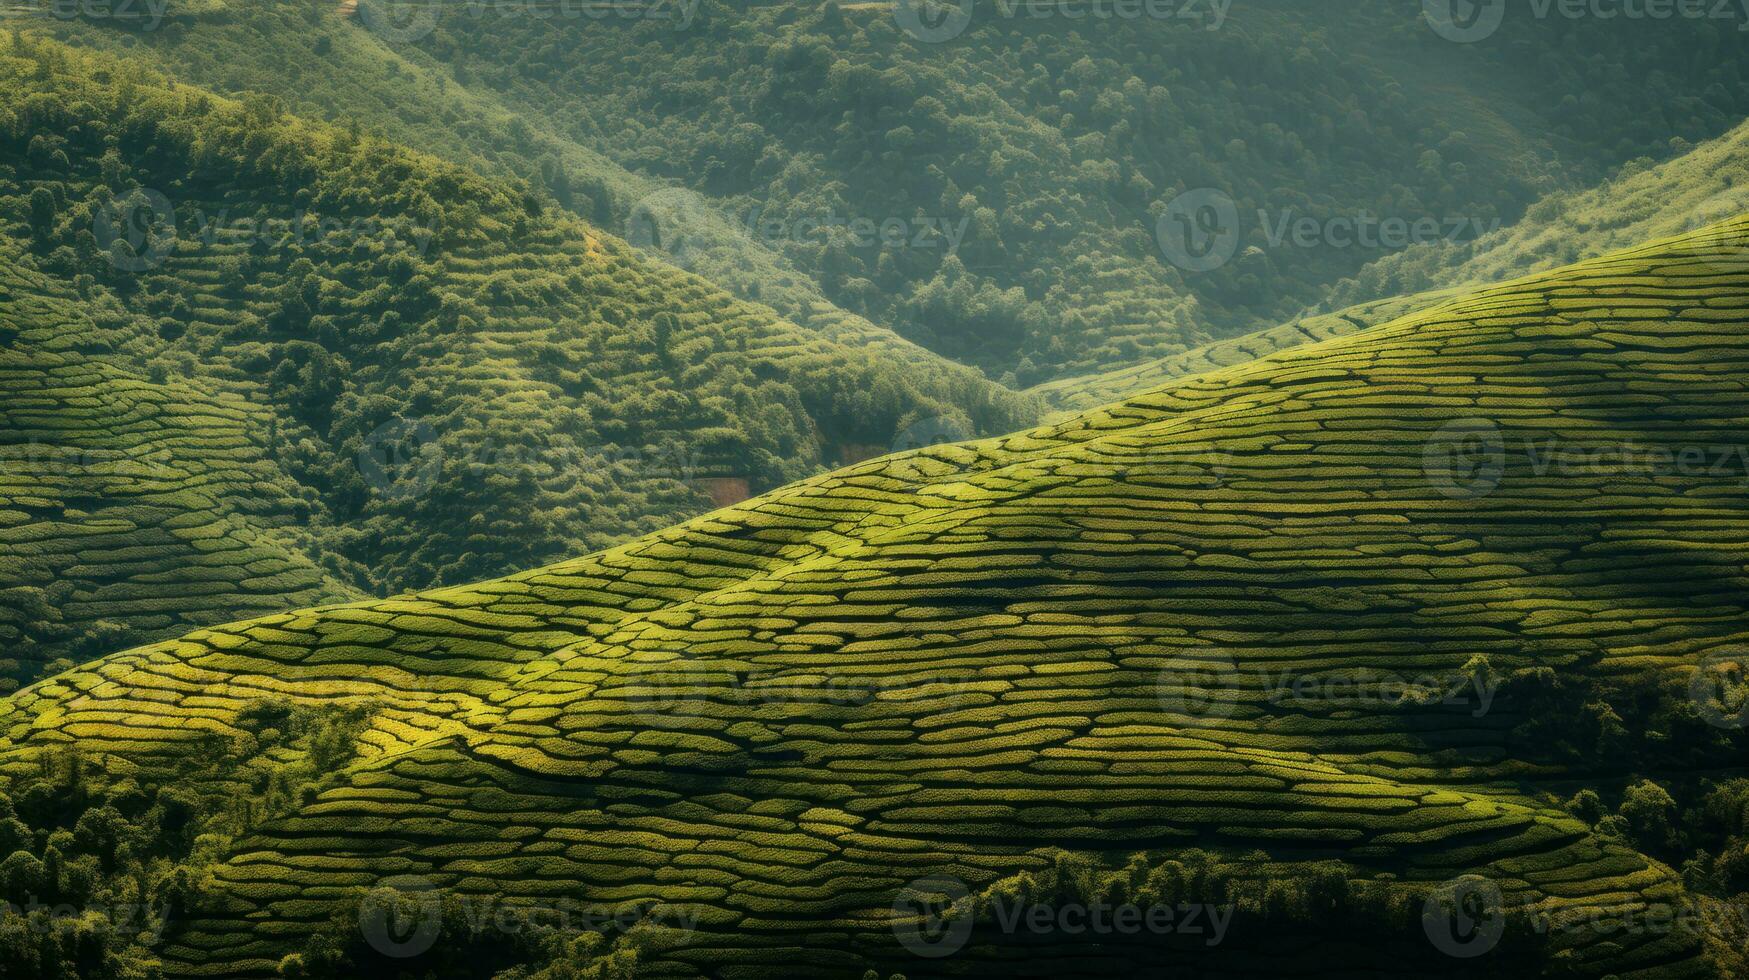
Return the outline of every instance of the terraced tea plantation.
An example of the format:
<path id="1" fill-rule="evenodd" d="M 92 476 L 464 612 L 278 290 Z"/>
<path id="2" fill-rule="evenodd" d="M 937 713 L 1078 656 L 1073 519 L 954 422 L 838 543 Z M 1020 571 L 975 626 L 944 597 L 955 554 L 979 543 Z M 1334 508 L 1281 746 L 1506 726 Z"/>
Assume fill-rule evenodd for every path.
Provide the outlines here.
<path id="1" fill-rule="evenodd" d="M 535 912 L 565 901 L 635 913 L 640 924 L 591 946 L 588 970 L 719 977 L 1052 974 L 1168 969 L 1188 975 L 1549 974 L 1584 976 L 1740 976 L 1742 967 L 1681 873 L 1565 800 L 1579 786 L 1743 771 L 1744 732 L 1726 689 L 1701 684 L 1749 638 L 1749 501 L 1739 448 L 1749 419 L 1742 220 L 1461 297 L 1386 325 L 1174 382 L 1128 401 L 1021 434 L 880 459 L 799 483 L 610 550 L 498 581 L 267 617 L 113 655 L 13 694 L 0 712 L 6 774 L 22 781 L 69 747 L 102 771 L 147 787 L 191 753 L 248 740 L 264 704 L 365 709 L 356 759 L 228 844 L 183 918 L 156 947 L 171 976 L 316 975 L 323 942 L 372 932 L 360 898 L 374 884 Z M 1224 941 L 1006 929 L 993 910 L 1009 895 L 1226 904 L 1234 910 Z M 1499 898 L 1499 942 L 1453 950 L 1426 927 L 1425 910 L 1477 882 Z M 390 970 L 435 969 L 459 953 L 392 934 Z M 935 916 L 925 896 L 960 900 Z"/>
<path id="2" fill-rule="evenodd" d="M 290 528 L 310 507 L 271 456 L 269 414 L 243 398 L 193 391 L 187 384 L 155 383 L 123 368 L 71 294 L 0 252 L 0 308 L 13 332 L 0 352 L 0 609 L 0 644 L 7 652 L 0 676 L 32 676 L 57 655 L 83 660 L 122 646 L 216 622 L 357 596 L 318 567 Z"/>

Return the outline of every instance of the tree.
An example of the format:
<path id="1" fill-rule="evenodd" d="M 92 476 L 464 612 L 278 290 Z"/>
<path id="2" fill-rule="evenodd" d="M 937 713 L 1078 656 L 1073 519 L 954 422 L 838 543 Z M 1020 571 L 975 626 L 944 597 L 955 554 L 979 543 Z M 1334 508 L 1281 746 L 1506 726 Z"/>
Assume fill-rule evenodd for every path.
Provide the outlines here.
<path id="1" fill-rule="evenodd" d="M 1624 822 L 1632 840 L 1645 852 L 1666 852 L 1677 846 L 1677 833 L 1673 822 L 1676 812 L 1676 803 L 1666 789 L 1650 780 L 1643 780 L 1629 787 L 1617 812 Z"/>
<path id="2" fill-rule="evenodd" d="M 51 240 L 55 228 L 58 210 L 54 194 L 46 188 L 40 186 L 33 189 L 29 198 L 29 224 L 34 237 L 41 243 L 46 243 Z"/>

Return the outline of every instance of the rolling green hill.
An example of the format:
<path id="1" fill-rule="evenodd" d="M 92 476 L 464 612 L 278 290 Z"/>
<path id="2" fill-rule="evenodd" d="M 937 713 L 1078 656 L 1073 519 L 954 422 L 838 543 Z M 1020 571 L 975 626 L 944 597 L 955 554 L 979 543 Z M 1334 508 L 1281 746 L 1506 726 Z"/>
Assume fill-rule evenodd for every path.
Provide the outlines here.
<path id="1" fill-rule="evenodd" d="M 1112 371 L 1058 379 L 1029 389 L 1055 409 L 1064 412 L 1090 409 L 1174 380 L 1256 360 L 1282 350 L 1324 341 L 1390 322 L 1458 295 L 1459 289 L 1414 294 L 1352 306 L 1337 313 L 1321 313 L 1301 317 L 1272 328 L 1200 346 L 1179 354 Z"/>
<path id="2" fill-rule="evenodd" d="M 665 265 L 525 192 L 359 132 L 300 120 L 266 97 L 235 102 L 124 62 L 28 37 L 0 35 L 0 316 L 5 346 L 0 442 L 22 467 L 6 471 L 5 533 L 21 550 L 0 555 L 0 617 L 33 640 L 27 660 L 94 652 L 86 632 L 132 643 L 250 614 L 333 598 L 485 578 L 607 546 L 712 508 L 716 480 L 758 492 L 884 448 L 917 419 L 943 419 L 964 432 L 1012 430 L 1037 418 L 1032 402 L 891 336 L 822 335 Z M 60 466 L 58 459 L 98 452 L 148 452 L 169 482 L 130 481 L 111 454 L 98 467 Z M 241 520 L 266 536 L 227 544 L 208 536 Z M 175 574 L 196 567 L 215 581 L 189 585 Z M 41 465 L 59 465 L 53 484 L 37 489 Z M 298 543 L 269 529 L 296 522 Z M 138 492 L 166 495 L 145 511 Z"/>
<path id="3" fill-rule="evenodd" d="M 1353 281 L 1337 286 L 1328 302 L 1339 303 L 1375 298 L 1394 293 L 1495 282 L 1588 259 L 1653 238 L 1684 233 L 1749 209 L 1749 124 L 1744 124 L 1717 138 L 1694 146 L 1682 140 L 1672 141 L 1685 152 L 1665 162 L 1637 158 L 1597 186 L 1554 193 L 1532 206 L 1521 221 L 1465 245 L 1429 244 L 1379 259 Z"/>
<path id="4" fill-rule="evenodd" d="M 1254 359 L 1273 352 L 1378 325 L 1449 300 L 1460 291 L 1591 258 L 1642 241 L 1687 232 L 1749 209 L 1749 127 L 1749 123 L 1666 162 L 1634 161 L 1608 181 L 1580 192 L 1558 192 L 1532 206 L 1521 221 L 1463 245 L 1439 244 L 1418 245 L 1371 263 L 1356 277 L 1336 285 L 1319 307 L 1340 312 L 1315 312 L 1279 326 L 1116 371 L 1059 379 L 1030 389 L 1059 410 L 1087 409 L 1113 401 L 1172 379 Z"/>
<path id="5" fill-rule="evenodd" d="M 1743 645 L 1749 515 L 1741 440 L 1749 414 L 1745 219 L 1458 297 L 1388 325 L 1175 382 L 1045 428 L 865 462 L 588 556 L 492 582 L 267 617 L 113 655 L 10 696 L 0 709 L 8 799 L 0 824 L 23 851 L 0 861 L 0 886 L 162 898 L 178 913 L 158 948 L 171 975 L 457 975 L 520 955 L 491 927 L 471 941 L 458 916 L 471 901 L 531 910 L 564 901 L 634 912 L 637 925 L 543 949 L 551 976 L 932 976 L 1170 970 L 1196 976 L 1527 975 L 1686 977 L 1742 975 L 1719 902 L 1741 892 L 1742 794 L 1733 782 L 1746 749 L 1736 690 L 1710 686 Z M 1221 945 L 1004 932 L 997 909 L 1011 899 L 1209 902 L 1235 909 Z M 1499 945 L 1480 959 L 1448 958 L 1424 930 L 1423 910 L 1479 880 L 1501 902 Z M 369 957 L 394 945 L 375 884 L 431 898 L 429 941 L 400 961 Z M 946 957 L 914 956 L 920 892 L 951 893 L 968 890 L 942 923 L 974 922 Z M 1719 817 L 1703 855 L 1668 823 L 1679 802 Z"/>

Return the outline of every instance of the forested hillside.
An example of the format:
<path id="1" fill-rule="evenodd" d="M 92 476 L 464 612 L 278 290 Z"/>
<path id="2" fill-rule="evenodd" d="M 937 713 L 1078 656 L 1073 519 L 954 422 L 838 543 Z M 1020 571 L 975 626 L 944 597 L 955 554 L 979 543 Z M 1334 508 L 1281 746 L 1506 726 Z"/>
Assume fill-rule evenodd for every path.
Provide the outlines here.
<path id="1" fill-rule="evenodd" d="M 1749 4 L 1695 4 L 1249 0 L 0 0 L 0 980 L 815 980 L 1119 977 L 1743 980 L 1749 956 Z"/>
<path id="2" fill-rule="evenodd" d="M 916 419 L 943 419 L 964 432 L 1001 432 L 1032 421 L 1030 403 L 930 354 L 828 340 L 682 272 L 647 262 L 621 242 L 524 192 L 361 133 L 296 119 L 265 96 L 234 102 L 121 62 L 26 37 L 0 33 L 0 260 L 7 363 L 0 443 L 22 459 L 120 447 L 114 413 L 138 398 L 216 400 L 230 409 L 151 409 L 140 424 L 195 430 L 151 443 L 152 462 L 177 473 L 184 508 L 298 521 L 306 565 L 320 565 L 338 593 L 236 551 L 230 586 L 208 588 L 207 623 L 360 589 L 375 593 L 486 577 L 595 549 L 710 508 L 713 479 L 759 491 L 885 448 Z M 108 649 L 189 624 L 160 597 L 196 547 L 205 565 L 227 561 L 209 541 L 160 542 L 147 531 L 112 543 L 60 541 L 77 527 L 140 519 L 127 501 L 142 485 L 110 467 L 62 467 L 53 493 L 9 487 L 8 536 L 23 549 L 6 557 L 6 620 L 35 640 L 33 659 L 89 648 L 84 633 L 97 629 Z M 210 472 L 215 451 L 259 473 Z M 55 404 L 104 405 L 86 424 Z M 224 606 L 238 581 L 267 594 Z M 52 614 L 32 590 L 53 588 Z M 124 547 L 129 561 L 97 549 Z"/>
<path id="3" fill-rule="evenodd" d="M 1739 440 L 1749 407 L 1729 373 L 1746 365 L 1744 220 L 1467 295 L 1393 324 L 1172 384 L 1047 428 L 861 463 L 597 554 L 494 582 L 245 622 L 110 657 L 20 692 L 0 708 L 8 792 L 3 886 L 108 902 L 143 895 L 177 913 L 149 942 L 48 932 L 29 967 L 126 973 L 160 954 L 171 976 L 479 975 L 525 960 L 547 977 L 708 974 L 937 977 L 1014 969 L 1074 974 L 1204 970 L 1223 976 L 1742 976 L 1744 801 L 1740 674 L 1749 508 L 1740 467 L 1658 465 Z M 992 911 L 1013 900 L 1214 903 L 1233 911 L 1221 944 L 1005 932 Z M 625 927 L 558 940 L 465 917 L 486 896 L 512 922 L 569 901 L 623 915 Z M 1423 920 L 1456 885 L 1498 904 L 1464 906 L 1502 930 L 1474 957 L 1446 956 Z M 950 895 L 953 947 L 920 946 L 918 892 Z M 390 907 L 416 913 L 425 942 L 370 931 Z M 1632 443 L 1652 459 L 1594 450 Z"/>
<path id="4" fill-rule="evenodd" d="M 195 12 L 182 5 L 155 30 L 141 31 L 113 18 L 20 19 L 19 28 L 58 37 L 83 48 L 104 50 L 220 93 L 267 95 L 293 114 L 336 122 L 456 162 L 622 237 L 635 230 L 634 213 L 666 223 L 684 222 L 684 249 L 650 249 L 655 260 L 684 267 L 740 297 L 769 305 L 786 318 L 843 344 L 883 348 L 882 357 L 893 364 L 916 365 L 924 375 L 941 369 L 942 358 L 904 341 L 890 331 L 835 306 L 781 254 L 748 234 L 704 196 L 630 171 L 555 129 L 546 106 L 514 111 L 489 89 L 465 85 L 415 47 L 382 38 L 369 17 L 345 17 L 341 4 L 214 0 Z M 410 8 L 415 21 L 424 7 Z"/>
<path id="5" fill-rule="evenodd" d="M 945 353 L 1029 385 L 1063 374 L 1133 363 L 1217 336 L 1273 325 L 1321 298 L 1322 289 L 1381 256 L 1379 249 L 1271 242 L 1280 219 L 1431 218 L 1460 239 L 1517 217 L 1553 190 L 1590 185 L 1632 157 L 1670 155 L 1672 138 L 1709 138 L 1740 122 L 1749 100 L 1736 20 L 1663 21 L 1656 32 L 1622 21 L 1511 18 L 1488 44 L 1453 46 L 1426 27 L 1418 0 L 1335 7 L 1269 0 L 1258 3 L 1189 6 L 1200 16 L 1075 23 L 1059 17 L 1001 16 L 998 4 L 981 5 L 961 34 L 937 44 L 908 35 L 887 4 L 750 7 L 703 2 L 683 30 L 675 20 L 499 16 L 490 8 L 440 8 L 431 31 L 409 41 L 439 57 L 463 84 L 495 90 L 634 170 L 677 179 L 715 199 L 817 279 L 828 297 Z M 1234 260 L 1204 273 L 1177 269 L 1163 257 L 1155 223 L 1178 193 L 1209 187 L 1233 200 L 1241 234 Z M 961 230 L 958 247 L 869 248 L 844 231 L 804 235 L 796 230 L 825 217 L 936 221 Z"/>
<path id="6" fill-rule="evenodd" d="M 1061 18 L 1002 16 L 990 5 L 949 41 L 929 44 L 905 32 L 888 4 L 741 7 L 722 3 L 668 4 L 672 17 L 549 15 L 525 4 L 377 4 L 351 20 L 325 4 L 224 2 L 223 14 L 175 18 L 153 32 L 126 31 L 109 19 L 32 26 L 142 57 L 218 91 L 270 91 L 305 112 L 346 119 L 481 170 L 515 177 L 599 225 L 633 233 L 658 254 L 814 329 L 872 330 L 862 316 L 1018 386 L 1144 362 L 1291 319 L 1386 250 L 1280 240 L 1281 221 L 1434 220 L 1436 246 L 1516 222 L 1534 201 L 1591 186 L 1632 158 L 1659 160 L 1739 123 L 1749 104 L 1735 19 L 1666 20 L 1652 33 L 1629 21 L 1511 18 L 1487 44 L 1451 45 L 1426 26 L 1418 0 L 1388 0 L 1341 11 L 1281 1 L 1193 7 L 1200 17 L 1140 18 L 1090 26 Z M 1239 223 L 1233 260 L 1209 271 L 1180 270 L 1162 252 L 1160 220 L 1179 193 L 1208 188 L 1227 196 Z M 898 221 L 891 242 L 867 230 Z"/>
<path id="7" fill-rule="evenodd" d="M 1682 155 L 1661 163 L 1643 157 L 1632 161 L 1596 186 L 1556 192 L 1537 202 L 1519 222 L 1464 245 L 1432 244 L 1414 247 L 1371 264 L 1355 280 L 1335 286 L 1324 305 L 1340 306 L 1346 303 L 1436 289 L 1495 282 L 1580 261 L 1641 241 L 1704 227 L 1749 210 L 1749 124 L 1744 124 L 1717 138 L 1692 147 L 1684 140 L 1674 141 Z"/>

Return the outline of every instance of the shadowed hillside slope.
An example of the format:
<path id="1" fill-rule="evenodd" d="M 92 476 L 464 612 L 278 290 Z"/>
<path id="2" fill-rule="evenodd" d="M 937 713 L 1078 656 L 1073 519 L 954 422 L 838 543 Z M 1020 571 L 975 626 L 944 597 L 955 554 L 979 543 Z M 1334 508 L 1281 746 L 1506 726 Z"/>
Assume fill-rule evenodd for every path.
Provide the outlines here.
<path id="1" fill-rule="evenodd" d="M 1186 346 L 1279 323 L 1385 252 L 1376 248 L 1280 247 L 1267 227 L 1287 212 L 1321 220 L 1365 214 L 1512 222 L 1549 191 L 1588 186 L 1637 155 L 1672 156 L 1671 137 L 1711 138 L 1741 121 L 1745 108 L 1738 18 L 1664 18 L 1653 31 L 1627 19 L 1509 16 L 1485 43 L 1451 44 L 1428 26 L 1422 0 L 1363 0 L 1337 8 L 1288 0 L 1155 4 L 1113 17 L 1097 5 L 962 3 L 938 34 L 913 28 L 894 3 L 742 4 L 703 0 L 689 18 L 538 16 L 488 5 L 375 6 L 402 13 L 393 45 L 431 55 L 460 83 L 484 91 L 635 171 L 679 180 L 750 223 L 777 220 L 774 247 L 836 303 L 999 377 L 1012 370 L 1021 385 L 1180 352 Z M 1203 274 L 1184 273 L 1162 255 L 1157 224 L 1180 193 L 1215 188 L 1235 201 L 1241 240 L 1233 261 Z M 957 248 L 871 248 L 847 234 L 799 235 L 783 230 L 828 216 L 964 221 Z"/>
<path id="2" fill-rule="evenodd" d="M 1353 306 L 1336 313 L 1314 314 L 1265 330 L 1207 344 L 1176 355 L 1110 372 L 1059 379 L 1028 390 L 1061 412 L 1090 409 L 1178 379 L 1252 361 L 1286 349 L 1316 343 L 1384 324 L 1458 295 L 1457 289 L 1387 299 Z"/>
<path id="3" fill-rule="evenodd" d="M 149 380 L 117 356 L 71 290 L 25 268 L 0 242 L 0 312 L 6 313 L 6 342 L 0 346 L 0 606 L 0 676 L 29 676 L 55 655 L 84 659 L 188 628 L 358 595 L 315 565 L 292 526 L 309 516 L 310 504 L 270 454 L 271 412 L 239 396 L 195 390 L 186 383 Z"/>
<path id="4" fill-rule="evenodd" d="M 347 18 L 337 3 L 246 3 L 239 0 L 213 0 L 214 11 L 191 17 L 184 5 L 161 29 L 142 33 L 112 19 L 19 19 L 17 27 L 154 68 L 179 80 L 233 96 L 257 93 L 272 97 L 298 115 L 348 125 L 462 165 L 563 208 L 616 235 L 647 229 L 651 221 L 671 235 L 670 241 L 638 241 L 651 261 L 679 266 L 744 299 L 767 305 L 780 315 L 839 344 L 879 348 L 884 359 L 922 376 L 942 370 L 945 359 L 829 302 L 815 283 L 767 242 L 761 242 L 704 196 L 625 169 L 582 142 L 558 132 L 546 106 L 513 111 L 492 88 L 462 82 L 419 50 L 373 33 L 370 18 Z M 415 5 L 401 12 L 417 21 L 422 11 Z"/>
<path id="5" fill-rule="evenodd" d="M 1560 799 L 1575 785 L 1739 768 L 1745 735 L 1703 684 L 1720 657 L 1748 639 L 1749 499 L 1738 454 L 1749 413 L 1749 283 L 1742 221 L 1468 295 L 1388 326 L 1182 381 L 1048 428 L 876 460 L 803 482 L 598 554 L 489 583 L 269 617 L 118 654 L 12 695 L 0 711 L 7 774 L 23 781 L 68 746 L 138 791 L 189 753 L 250 752 L 266 704 L 363 710 L 358 758 L 230 840 L 162 951 L 170 973 L 215 976 L 311 967 L 332 919 L 356 932 L 359 889 L 390 879 L 534 907 L 562 896 L 648 914 L 612 948 L 661 976 L 954 975 L 989 966 L 1061 974 L 1157 965 L 1229 976 L 1396 972 L 1661 976 L 1729 976 L 1684 908 L 1698 899 L 1669 865 Z M 953 956 L 921 959 L 906 952 L 917 878 L 963 882 L 962 917 L 1009 893 L 1075 892 L 1074 869 L 1118 892 L 1237 904 L 1231 937 L 1217 949 L 1006 934 L 982 917 Z M 1447 959 L 1423 936 L 1422 902 L 1462 874 L 1488 881 L 1505 906 L 1504 939 L 1486 959 Z M 1313 939 L 1338 944 L 1354 958 L 1305 955 Z M 1597 928 L 1650 915 L 1665 926 Z M 1222 873 L 1183 873 L 1215 854 Z"/>
<path id="6" fill-rule="evenodd" d="M 1587 187 L 1633 157 L 1676 155 L 1673 137 L 1697 141 L 1727 130 L 1748 110 L 1736 19 L 1677 17 L 1646 31 L 1634 20 L 1510 17 L 1486 44 L 1452 45 L 1428 26 L 1420 0 L 1365 0 L 1336 11 L 1286 0 L 1149 4 L 1171 16 L 1062 17 L 1072 6 L 981 3 L 959 37 L 931 44 L 906 32 L 890 3 L 795 5 L 674 2 L 622 5 L 368 1 L 349 19 L 340 4 L 212 0 L 217 14 L 175 17 L 148 32 L 100 15 L 19 23 L 156 65 L 174 77 L 230 94 L 272 93 L 300 114 L 359 122 L 368 130 L 499 177 L 510 175 L 604 228 L 656 227 L 660 254 L 813 330 L 894 336 L 883 326 L 1019 385 L 1135 364 L 1284 320 L 1385 252 L 1376 248 L 1284 247 L 1269 227 L 1288 214 L 1323 220 L 1367 215 L 1473 221 L 1472 232 L 1517 217 L 1550 192 Z M 1158 223 L 1181 192 L 1215 188 L 1235 200 L 1243 238 L 1232 262 L 1204 274 L 1180 271 L 1161 252 Z M 917 234 L 890 248 L 826 222 L 895 219 Z"/>
<path id="7" fill-rule="evenodd" d="M 99 418 L 85 417 L 86 433 L 51 433 L 26 413 L 39 389 L 95 405 L 133 403 L 146 388 L 231 406 L 222 413 L 141 407 L 148 424 L 215 428 L 211 441 L 165 440 L 153 460 L 201 472 L 209 449 L 261 470 L 258 488 L 213 474 L 187 509 L 296 517 L 345 591 L 317 593 L 265 570 L 242 576 L 294 607 L 324 596 L 391 591 L 484 578 L 607 546 L 710 509 L 709 479 L 740 480 L 757 492 L 821 471 L 854 447 L 885 446 L 914 419 L 945 417 L 963 431 L 1006 431 L 1036 421 L 1031 402 L 889 335 L 821 336 L 661 263 L 508 185 L 366 135 L 289 116 L 267 98 L 235 102 L 168 81 L 134 64 L 3 33 L 0 40 L 0 326 L 8 370 L 0 382 L 0 444 L 63 453 L 104 437 Z M 7 518 L 33 549 L 0 557 L 8 588 L 86 579 L 92 592 L 73 603 L 123 630 L 109 640 L 158 638 L 189 626 L 150 607 L 185 560 L 140 536 L 126 568 L 62 537 L 55 513 L 12 506 Z M 96 512 L 148 486 L 104 471 L 63 472 L 70 508 Z M 0 616 L 40 635 L 41 605 L 5 591 Z M 265 611 L 252 601 L 227 608 L 210 602 L 208 624 Z M 244 459 L 239 434 L 217 429 L 245 422 L 260 457 Z M 76 557 L 51 569 L 33 557 L 39 548 Z M 90 649 L 74 634 L 39 657 Z M 61 411 L 58 425 L 75 429 L 81 420 Z"/>

